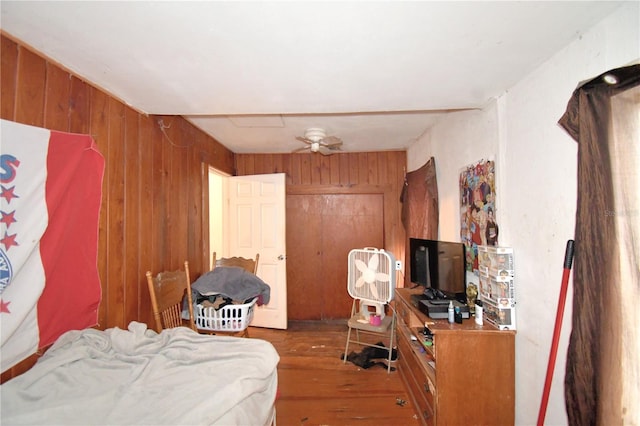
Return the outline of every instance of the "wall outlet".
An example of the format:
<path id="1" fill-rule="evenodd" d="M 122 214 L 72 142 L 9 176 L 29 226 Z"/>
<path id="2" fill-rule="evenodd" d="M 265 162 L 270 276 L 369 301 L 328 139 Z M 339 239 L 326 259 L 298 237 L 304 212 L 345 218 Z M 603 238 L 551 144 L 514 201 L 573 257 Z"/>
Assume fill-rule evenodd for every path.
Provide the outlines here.
<path id="1" fill-rule="evenodd" d="M 398 261 L 395 262 L 395 270 L 400 271 L 398 270 L 402 270 L 402 262 L 398 260 Z"/>

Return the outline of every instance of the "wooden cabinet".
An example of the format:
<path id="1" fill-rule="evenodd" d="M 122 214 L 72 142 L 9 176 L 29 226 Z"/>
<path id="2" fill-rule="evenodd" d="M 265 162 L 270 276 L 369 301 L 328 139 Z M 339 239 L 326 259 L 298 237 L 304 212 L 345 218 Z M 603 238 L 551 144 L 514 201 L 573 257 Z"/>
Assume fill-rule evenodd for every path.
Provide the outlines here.
<path id="1" fill-rule="evenodd" d="M 421 294 L 421 290 L 396 289 L 395 307 L 398 318 L 397 325 L 397 335 L 399 355 L 398 370 L 415 405 L 418 416 L 424 425 L 513 425 L 515 420 L 515 331 L 501 331 L 486 321 L 483 325 L 476 325 L 473 317 L 464 320 L 462 324 L 451 324 L 444 320 L 433 320 L 419 310 L 411 296 Z M 431 346 L 422 332 L 426 322 L 433 335 Z"/>

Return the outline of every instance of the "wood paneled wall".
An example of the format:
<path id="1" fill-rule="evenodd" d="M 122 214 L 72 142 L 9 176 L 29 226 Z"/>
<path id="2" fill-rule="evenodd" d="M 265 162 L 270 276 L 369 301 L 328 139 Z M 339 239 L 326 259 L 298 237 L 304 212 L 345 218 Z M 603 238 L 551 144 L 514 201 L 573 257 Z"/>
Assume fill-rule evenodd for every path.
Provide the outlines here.
<path id="1" fill-rule="evenodd" d="M 98 265 L 102 288 L 102 300 L 99 313 L 99 328 L 119 327 L 125 328 L 131 320 L 147 322 L 152 320 L 145 273 L 182 268 L 183 261 L 188 259 L 193 279 L 209 268 L 208 239 L 202 237 L 208 234 L 208 208 L 207 170 L 205 163 L 232 175 L 234 164 L 234 154 L 179 116 L 149 116 L 133 110 L 120 101 L 3 34 L 1 38 L 1 85 L 0 118 L 53 130 L 91 135 L 106 160 L 99 230 Z M 17 372 L 3 373 L 3 379 Z"/>
<path id="2" fill-rule="evenodd" d="M 385 249 L 392 252 L 398 260 L 404 260 L 405 244 L 405 232 L 401 220 L 401 205 L 400 200 L 406 169 L 406 151 L 382 151 L 380 152 L 338 153 L 328 156 L 310 153 L 298 154 L 236 154 L 236 175 L 245 175 L 275 173 L 286 173 L 287 194 L 364 194 L 379 193 L 384 195 L 384 227 Z M 401 283 L 403 279 L 399 278 L 397 282 Z"/>
<path id="3" fill-rule="evenodd" d="M 147 270 L 157 271 L 181 268 L 184 260 L 189 260 L 192 279 L 207 269 L 209 256 L 208 239 L 208 211 L 207 164 L 229 174 L 242 175 L 285 172 L 287 177 L 287 191 L 294 194 L 361 193 L 384 193 L 384 224 L 385 248 L 393 252 L 399 260 L 404 258 L 404 231 L 400 218 L 401 206 L 399 201 L 406 167 L 406 153 L 402 151 L 359 153 L 339 153 L 329 156 L 310 154 L 248 154 L 236 155 L 179 116 L 148 116 L 129 107 L 119 100 L 2 33 L 0 51 L 0 118 L 54 130 L 92 135 L 106 162 L 99 230 L 98 265 L 102 288 L 102 300 L 99 313 L 99 328 L 124 327 L 132 320 L 147 322 L 152 320 L 148 293 L 144 275 Z M 1 375 L 3 381 L 28 369 L 35 360 L 32 358 Z"/>

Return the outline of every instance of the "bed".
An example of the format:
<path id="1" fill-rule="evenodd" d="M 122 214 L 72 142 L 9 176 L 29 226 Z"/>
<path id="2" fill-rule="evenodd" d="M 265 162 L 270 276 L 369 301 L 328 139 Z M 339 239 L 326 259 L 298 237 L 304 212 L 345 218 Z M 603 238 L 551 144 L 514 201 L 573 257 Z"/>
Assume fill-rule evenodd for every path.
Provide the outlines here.
<path id="1" fill-rule="evenodd" d="M 0 423 L 4 425 L 38 424 L 91 425 L 262 425 L 275 424 L 275 404 L 279 356 L 271 344 L 263 340 L 199 334 L 186 327 L 167 329 L 158 334 L 142 323 L 131 322 L 127 330 L 113 328 L 103 331 L 88 329 L 64 333 L 30 370 L 0 386 L 1 408 Z"/>

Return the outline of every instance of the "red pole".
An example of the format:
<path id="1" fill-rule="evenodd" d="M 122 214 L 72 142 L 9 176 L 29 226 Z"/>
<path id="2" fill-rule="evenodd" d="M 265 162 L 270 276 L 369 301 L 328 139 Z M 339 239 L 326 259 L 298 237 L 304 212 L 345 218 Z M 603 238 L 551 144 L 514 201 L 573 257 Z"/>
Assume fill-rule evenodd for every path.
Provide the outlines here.
<path id="1" fill-rule="evenodd" d="M 544 422 L 549 395 L 557 353 L 559 339 L 561 332 L 568 283 L 574 252 L 574 240 L 568 240 L 566 247 L 562 280 L 554 330 L 552 343 L 550 351 L 545 383 L 544 389 L 537 422 L 537 426 L 543 426 Z"/>

